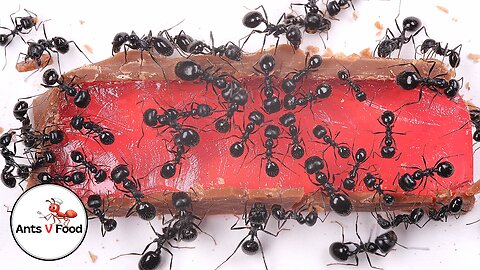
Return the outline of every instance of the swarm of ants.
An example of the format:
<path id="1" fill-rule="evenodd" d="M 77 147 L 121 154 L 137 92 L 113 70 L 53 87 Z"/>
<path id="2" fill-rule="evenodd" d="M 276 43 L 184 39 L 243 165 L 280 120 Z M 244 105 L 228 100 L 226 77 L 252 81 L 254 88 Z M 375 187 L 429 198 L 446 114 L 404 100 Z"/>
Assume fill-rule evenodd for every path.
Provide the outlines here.
<path id="1" fill-rule="evenodd" d="M 270 205 L 260 201 L 243 201 L 243 213 L 229 229 L 246 232 L 227 258 L 221 261 L 215 269 L 225 268 L 240 248 L 247 255 L 260 254 L 264 267 L 268 268 L 264 236 L 276 237 L 285 233 L 287 223 L 311 227 L 329 220 L 333 215 L 347 216 L 356 210 L 350 193 L 360 189 L 369 192 L 371 202 L 378 204 L 378 211 L 370 213 L 380 229 L 388 230 L 366 240 L 358 233 L 358 216 L 355 224 L 357 240 L 345 241 L 344 225 L 334 220 L 341 228 L 341 240 L 330 244 L 329 252 L 333 260 L 326 265 L 360 265 L 359 258 L 364 255 L 370 267 L 380 269 L 371 262 L 372 255 L 385 257 L 398 246 L 403 247 L 397 227 L 423 227 L 434 221 L 444 222 L 465 212 L 463 197 L 454 195 L 448 203 L 415 207 L 407 214 L 387 210 L 396 205 L 398 190 L 410 195 L 453 177 L 457 165 L 452 162 L 453 156 L 444 155 L 434 160 L 423 155 L 418 165 L 401 167 L 395 179 L 386 179 L 378 173 L 372 160 L 398 161 L 406 150 L 397 141 L 409 133 L 396 127 L 400 114 L 426 99 L 426 91 L 432 92 L 435 98 L 456 99 L 463 86 L 463 78 L 448 78 L 447 74 L 434 74 L 437 62 L 428 59 L 437 57 L 446 59 L 452 69 L 460 67 L 462 45 L 451 46 L 430 37 L 418 17 L 406 17 L 401 22 L 395 17 L 396 30 L 388 28 L 373 52 L 373 57 L 390 58 L 424 34 L 428 37 L 415 48 L 414 58 L 420 54 L 430 68 L 426 75 L 414 63 L 398 64 L 404 70 L 395 75 L 395 85 L 406 91 L 419 88 L 417 99 L 405 102 L 398 108 L 386 108 L 372 120 L 376 128 L 370 135 L 381 137 L 380 144 L 355 146 L 355 141 L 345 137 L 337 126 L 315 119 L 316 126 L 302 125 L 302 115 L 312 112 L 339 90 L 346 91 L 345 97 L 366 106 L 375 99 L 354 73 L 344 66 L 337 71 L 335 81 L 319 81 L 315 87 L 307 84 L 311 75 L 322 70 L 324 59 L 320 54 L 307 55 L 302 69 L 289 71 L 284 77 L 278 78 L 277 48 L 285 39 L 292 51 L 298 50 L 309 35 L 324 41 L 342 13 L 356 11 L 352 0 L 326 1 L 309 0 L 304 3 L 292 3 L 278 19 L 269 17 L 263 5 L 246 12 L 241 21 L 248 33 L 236 42 L 230 41 L 221 45 L 215 44 L 214 35 L 210 31 L 210 41 L 206 42 L 189 35 L 184 31 L 173 32 L 172 28 L 138 35 L 135 31 L 126 30 L 113 35 L 111 46 L 112 55 L 123 54 L 124 62 L 128 62 L 127 55 L 134 50 L 140 52 L 140 70 L 146 56 L 156 64 L 167 82 L 162 59 L 174 55 L 181 57 L 172 68 L 178 82 L 200 84 L 213 99 L 196 99 L 181 106 L 167 106 L 156 99 L 140 111 L 142 134 L 153 131 L 163 138 L 164 148 L 170 158 L 158 165 L 159 176 L 166 181 L 173 181 L 183 175 L 182 166 L 213 131 L 229 140 L 226 159 L 241 159 L 242 164 L 254 162 L 259 163 L 258 179 L 276 180 L 287 173 L 298 178 L 298 171 L 290 168 L 289 158 L 301 165 L 303 176 L 308 177 L 314 196 L 321 196 L 323 205 L 315 204 L 308 200 L 294 206 Z M 51 125 L 42 130 L 35 130 L 30 113 L 33 106 L 27 98 L 17 100 L 12 113 L 20 124 L 0 136 L 0 145 L 5 165 L 1 175 L 3 184 L 9 188 L 19 187 L 23 190 L 25 181 L 30 178 L 41 184 L 57 183 L 69 187 L 84 187 L 90 182 L 97 184 L 108 183 L 130 203 L 126 218 L 135 214 L 150 225 L 154 237 L 141 252 L 134 252 L 118 255 L 115 259 L 128 255 L 138 256 L 138 269 L 175 268 L 174 256 L 180 248 L 193 249 L 182 244 L 196 240 L 199 234 L 207 235 L 215 245 L 217 240 L 202 225 L 205 214 L 195 210 L 197 191 L 193 188 L 189 190 L 164 190 L 164 197 L 170 200 L 163 202 L 171 217 L 161 216 L 161 228 L 153 225 L 159 202 L 149 196 L 143 180 L 135 171 L 135 165 L 125 161 L 112 167 L 101 164 L 85 147 L 69 150 L 68 163 L 74 165 L 57 170 L 38 170 L 59 165 L 59 150 L 71 131 L 102 148 L 117 144 L 122 134 L 87 112 L 94 100 L 96 90 L 62 74 L 59 55 L 68 53 L 72 44 L 91 63 L 75 41 L 58 36 L 47 36 L 48 23 L 41 21 L 33 11 L 24 10 L 24 15 L 14 13 L 10 16 L 12 25 L 0 27 L 7 32 L 0 34 L 0 46 L 4 47 L 6 57 L 14 39 L 20 37 L 27 49 L 19 55 L 19 63 L 30 61 L 42 75 L 42 88 L 58 90 L 68 106 L 75 106 L 77 113 L 68 119 L 67 127 Z M 264 35 L 258 59 L 250 69 L 261 82 L 254 87 L 261 102 L 254 103 L 251 86 L 218 67 L 199 63 L 193 56 L 217 57 L 230 67 L 242 61 L 246 54 L 244 48 L 254 35 Z M 119 226 L 109 205 L 111 197 L 103 194 L 88 194 L 85 205 L 92 219 L 99 219 L 101 237 L 106 237 Z M 473 141 L 480 142 L 480 109 L 470 109 L 470 122 L 459 128 L 474 127 Z M 32 31 L 42 31 L 44 38 L 35 41 L 27 38 Z M 274 37 L 275 49 L 264 53 L 266 40 Z M 54 57 L 58 68 L 46 68 Z M 337 163 L 343 163 L 344 172 L 337 171 Z M 395 183 L 395 191 L 387 187 L 388 181 Z M 318 207 L 335 213 L 318 213 Z M 273 231 L 269 221 L 277 223 Z M 279 151 L 284 143 L 287 151 Z M 200 124 L 210 122 L 206 128 Z"/>

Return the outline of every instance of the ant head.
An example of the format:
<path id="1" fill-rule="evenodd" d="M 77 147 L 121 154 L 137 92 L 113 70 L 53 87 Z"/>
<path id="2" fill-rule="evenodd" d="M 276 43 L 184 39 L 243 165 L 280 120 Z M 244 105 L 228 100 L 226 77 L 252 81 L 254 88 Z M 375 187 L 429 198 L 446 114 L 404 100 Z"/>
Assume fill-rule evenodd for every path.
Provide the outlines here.
<path id="1" fill-rule="evenodd" d="M 286 94 L 290 94 L 291 93 L 295 90 L 296 86 L 295 80 L 294 82 L 293 79 L 289 78 L 286 78 L 282 80 L 282 89 Z"/>
<path id="2" fill-rule="evenodd" d="M 261 13 L 257 11 L 250 11 L 252 12 L 249 12 L 243 17 L 242 21 L 243 25 L 249 28 L 255 28 L 265 21 L 265 19 Z"/>
<path id="3" fill-rule="evenodd" d="M 420 48 L 421 53 L 426 53 L 427 51 L 436 47 L 437 43 L 434 39 L 432 39 L 428 38 L 430 39 L 425 39 L 421 45 Z"/>
<path id="4" fill-rule="evenodd" d="M 405 173 L 399 178 L 398 183 L 401 189 L 408 192 L 414 190 L 416 186 L 416 181 L 411 174 L 407 173 Z"/>
<path id="5" fill-rule="evenodd" d="M 259 244 L 254 240 L 253 239 L 249 239 L 249 240 L 243 242 L 242 247 L 243 252 L 248 255 L 252 255 L 258 252 L 259 248 Z"/>
<path id="6" fill-rule="evenodd" d="M 345 159 L 349 157 L 351 153 L 350 149 L 346 146 L 339 146 L 337 151 L 340 157 Z M 357 153 L 358 154 L 359 154 L 358 150 Z M 358 162 L 358 159 L 357 160 Z"/>
<path id="7" fill-rule="evenodd" d="M 386 205 L 393 205 L 395 201 L 394 195 L 393 197 L 391 194 L 386 194 L 383 196 L 383 200 Z"/>
<path id="8" fill-rule="evenodd" d="M 72 117 L 70 124 L 75 130 L 81 130 L 83 127 L 84 121 L 84 117 L 80 115 L 74 115 L 76 116 Z"/>
<path id="9" fill-rule="evenodd" d="M 391 111 L 384 111 L 381 116 L 381 119 L 382 123 L 388 126 L 393 124 L 395 120 L 395 116 L 393 112 Z"/>
<path id="10" fill-rule="evenodd" d="M 275 96 L 271 96 L 273 97 L 268 98 L 263 101 L 263 108 L 264 108 L 266 113 L 268 114 L 272 114 L 280 111 L 281 107 L 281 102 L 279 98 Z"/>
<path id="11" fill-rule="evenodd" d="M 366 245 L 366 251 L 370 253 L 375 253 L 379 248 L 376 244 L 371 242 L 368 242 L 364 245 Z"/>
<path id="12" fill-rule="evenodd" d="M 160 264 L 161 260 L 161 257 L 159 252 L 151 251 L 146 251 L 142 256 L 139 261 L 138 266 L 139 269 L 142 270 L 156 269 Z"/>
<path id="13" fill-rule="evenodd" d="M 302 34 L 298 26 L 294 25 L 290 25 L 287 29 L 286 36 L 287 39 L 295 49 L 298 49 L 302 41 Z"/>
<path id="14" fill-rule="evenodd" d="M 254 124 L 259 125 L 263 124 L 264 120 L 265 120 L 264 115 L 260 112 L 255 110 L 255 111 L 250 112 L 249 116 L 248 117 L 249 121 L 253 122 Z"/>
<path id="15" fill-rule="evenodd" d="M 43 83 L 49 86 L 51 86 L 58 82 L 58 81 L 60 77 L 56 70 L 52 68 L 53 69 L 49 69 L 43 73 L 43 78 L 42 76 Z"/>
<path id="16" fill-rule="evenodd" d="M 188 193 L 184 192 L 175 192 L 173 193 L 172 194 L 172 202 L 173 206 L 177 209 L 184 209 L 188 208 L 192 206 L 192 201 Z"/>
<path id="17" fill-rule="evenodd" d="M 43 184 L 44 183 L 49 183 L 53 182 L 53 178 L 52 177 L 49 173 L 45 172 L 40 172 L 37 176 L 37 180 L 38 178 L 39 182 Z"/>
<path id="18" fill-rule="evenodd" d="M 463 201 L 462 197 L 455 197 L 449 204 L 449 210 L 453 213 L 455 214 L 460 212 L 462 208 L 463 202 Z"/>
<path id="19" fill-rule="evenodd" d="M 416 31 L 421 27 L 421 23 L 420 19 L 416 18 L 417 17 L 409 16 L 411 17 L 407 17 L 404 19 L 402 24 L 405 31 L 412 32 Z"/>
<path id="20" fill-rule="evenodd" d="M 16 134 L 13 132 L 8 132 L 6 133 L 1 135 L 0 140 L 0 144 L 2 148 L 4 148 L 8 146 L 11 142 L 13 134 Z"/>
<path id="21" fill-rule="evenodd" d="M 29 105 L 28 104 L 26 101 L 18 101 L 15 105 L 13 111 L 14 116 L 16 119 L 21 121 L 21 120 L 25 119 L 25 115 L 27 114 Z M 7 133 L 5 134 L 9 134 L 11 133 Z"/>
<path id="22" fill-rule="evenodd" d="M 23 29 L 29 29 L 35 26 L 37 22 L 37 18 L 36 17 L 28 16 L 26 17 L 24 17 L 20 18 L 20 25 L 21 25 Z"/>
<path id="23" fill-rule="evenodd" d="M 220 118 L 222 119 L 218 119 L 215 123 L 215 128 L 218 132 L 222 133 L 226 133 L 231 130 L 231 125 L 227 118 Z"/>
<path id="24" fill-rule="evenodd" d="M 9 35 L 5 34 L 0 34 L 0 46 L 6 46 L 10 39 L 9 37 L 10 37 Z"/>
<path id="25" fill-rule="evenodd" d="M 308 64 L 308 69 L 314 69 L 320 67 L 323 61 L 322 57 L 319 55 L 314 55 L 309 59 Z"/>
<path id="26" fill-rule="evenodd" d="M 436 167 L 437 173 L 440 177 L 447 178 L 451 177 L 452 176 L 454 172 L 454 168 L 453 164 L 447 161 L 446 161 L 439 163 Z"/>
<path id="27" fill-rule="evenodd" d="M 69 50 L 69 46 L 68 42 L 65 38 L 61 37 L 54 37 L 52 38 L 53 44 L 54 46 L 57 51 L 63 54 L 67 53 Z"/>
<path id="28" fill-rule="evenodd" d="M 348 71 L 344 70 L 339 70 L 341 71 L 338 71 L 337 75 L 339 79 L 345 81 L 349 79 L 349 76 Z"/>
<path id="29" fill-rule="evenodd" d="M 129 36 L 130 35 L 125 32 L 120 32 L 115 35 L 113 40 L 112 43 L 112 53 L 117 53 L 119 52 L 122 45 L 126 42 L 127 42 Z"/>
<path id="30" fill-rule="evenodd" d="M 473 138 L 476 142 L 480 142 L 480 129 L 478 129 L 474 132 L 473 137 Z"/>
<path id="31" fill-rule="evenodd" d="M 50 203 L 49 207 L 49 211 L 52 212 L 56 212 L 60 211 L 60 207 L 59 203 L 56 202 L 54 198 L 51 198 L 51 200 L 47 200 L 45 201 Z"/>
<path id="32" fill-rule="evenodd" d="M 314 12 L 311 12 L 307 13 L 305 18 L 304 21 L 305 31 L 310 34 L 314 34 L 318 32 L 321 28 L 322 27 L 322 23 L 324 19 L 319 13 Z"/>
<path id="33" fill-rule="evenodd" d="M 118 184 L 125 180 L 130 174 L 130 172 L 126 165 L 122 164 L 120 164 L 113 168 L 113 169 L 111 172 L 111 178 L 114 183 Z"/>
<path id="34" fill-rule="evenodd" d="M 391 158 L 395 156 L 396 150 L 393 146 L 382 146 L 381 150 L 381 154 L 382 158 Z"/>
<path id="35" fill-rule="evenodd" d="M 70 155 L 71 159 L 76 163 L 82 163 L 84 161 L 84 157 L 82 153 L 80 151 L 74 150 L 70 153 Z"/>
<path id="36" fill-rule="evenodd" d="M 144 220 L 149 221 L 154 219 L 156 215 L 156 209 L 154 205 L 148 202 L 139 202 L 141 203 L 137 203 L 136 210 L 136 211 L 140 218 Z"/>
<path id="37" fill-rule="evenodd" d="M 315 174 L 315 180 L 321 185 L 325 185 L 329 180 L 329 176 L 323 172 L 321 171 L 317 171 Z"/>
<path id="38" fill-rule="evenodd" d="M 180 131 L 180 135 L 179 139 L 182 145 L 193 147 L 199 144 L 200 140 L 200 136 L 199 136 L 198 132 L 191 128 L 185 128 Z"/>
<path id="39" fill-rule="evenodd" d="M 380 235 L 375 239 L 375 243 L 382 252 L 382 253 L 386 253 L 390 251 L 395 245 L 397 242 L 397 236 L 394 231 L 389 231 L 385 233 Z"/>
<path id="40" fill-rule="evenodd" d="M 270 54 L 265 54 L 260 58 L 259 63 L 260 69 L 267 74 L 272 72 L 275 66 L 275 58 Z"/>
<path id="41" fill-rule="evenodd" d="M 448 98 L 452 98 L 456 96 L 461 87 L 459 81 L 455 80 L 456 79 L 451 79 L 449 82 L 447 87 L 445 88 L 444 93 Z"/>
<path id="42" fill-rule="evenodd" d="M 192 81 L 196 79 L 202 74 L 202 70 L 199 64 L 193 61 L 189 60 L 184 60 L 186 61 L 181 61 L 176 64 L 175 68 L 175 72 L 176 76 L 185 81 Z"/>
<path id="43" fill-rule="evenodd" d="M 78 185 L 84 183 L 86 179 L 85 173 L 81 171 L 75 171 L 77 172 L 72 173 L 71 178 L 72 176 L 72 182 L 74 185 Z"/>
<path id="44" fill-rule="evenodd" d="M 336 260 L 339 261 L 345 261 L 349 258 L 350 252 L 347 246 L 343 243 L 337 242 L 335 242 L 330 245 L 329 250 L 330 255 Z"/>
<path id="45" fill-rule="evenodd" d="M 90 208 L 100 208 L 102 205 L 102 200 L 100 196 L 96 194 L 88 196 L 87 205 Z"/>
<path id="46" fill-rule="evenodd" d="M 367 158 L 367 153 L 365 149 L 363 148 L 361 148 L 357 150 L 355 156 L 355 161 L 358 162 L 364 162 Z"/>
<path id="47" fill-rule="evenodd" d="M 420 84 L 421 80 L 419 74 L 413 71 L 403 71 L 397 75 L 396 80 L 397 85 L 401 87 L 406 90 L 411 90 L 415 88 Z"/>
<path id="48" fill-rule="evenodd" d="M 285 210 L 281 205 L 277 204 L 273 204 L 271 208 L 271 213 L 273 217 L 277 220 L 283 220 L 285 217 Z"/>
<path id="49" fill-rule="evenodd" d="M 54 130 L 49 133 L 49 137 L 50 143 L 54 144 L 58 144 L 62 142 L 65 136 L 63 131 L 59 130 Z"/>
<path id="50" fill-rule="evenodd" d="M 371 188 L 375 185 L 376 181 L 376 177 L 370 173 L 367 173 L 364 178 L 363 180 L 365 185 L 367 188 Z"/>
<path id="51" fill-rule="evenodd" d="M 346 195 L 345 195 L 337 193 L 331 196 L 330 201 L 330 207 L 331 207 L 333 211 L 342 216 L 348 216 L 352 211 L 352 206 L 351 202 Z"/>
<path id="52" fill-rule="evenodd" d="M 91 97 L 89 92 L 85 90 L 81 90 L 74 94 L 74 103 L 77 107 L 82 108 L 86 108 L 89 104 L 91 100 Z"/>
<path id="53" fill-rule="evenodd" d="M 249 212 L 248 217 L 249 220 L 252 225 L 261 225 L 265 223 L 267 221 L 268 215 L 265 204 L 260 202 L 255 202 Z"/>
<path id="54" fill-rule="evenodd" d="M 266 137 L 272 139 L 277 139 L 279 137 L 280 133 L 280 128 L 278 126 L 274 125 L 269 125 L 265 128 L 264 135 Z"/>
<path id="55" fill-rule="evenodd" d="M 320 125 L 316 125 L 313 130 L 313 134 L 316 138 L 321 139 L 327 135 L 327 129 L 324 127 Z"/>
<path id="56" fill-rule="evenodd" d="M 341 10 L 341 8 L 338 2 L 336 1 L 328 1 L 326 5 L 327 11 L 329 15 L 333 17 L 337 15 Z"/>
<path id="57" fill-rule="evenodd" d="M 305 160 L 304 167 L 307 174 L 312 174 L 320 172 L 325 166 L 325 164 L 323 160 L 318 156 L 311 156 Z"/>
<path id="58" fill-rule="evenodd" d="M 315 97 L 322 99 L 326 98 L 330 96 L 332 92 L 332 88 L 329 84 L 325 83 L 321 83 L 323 84 L 318 85 L 315 91 Z"/>
<path id="59" fill-rule="evenodd" d="M 227 58 L 234 61 L 239 61 L 241 60 L 242 52 L 241 48 L 234 44 L 229 44 L 226 48 L 225 53 L 224 53 Z"/>
<path id="60" fill-rule="evenodd" d="M 291 112 L 288 112 L 281 116 L 279 119 L 280 124 L 285 127 L 288 127 L 294 124 L 296 120 L 295 116 L 296 115 Z"/>
<path id="61" fill-rule="evenodd" d="M 459 66 L 460 62 L 460 54 L 456 51 L 451 51 L 449 58 L 449 64 L 450 64 L 452 68 L 457 68 Z"/>

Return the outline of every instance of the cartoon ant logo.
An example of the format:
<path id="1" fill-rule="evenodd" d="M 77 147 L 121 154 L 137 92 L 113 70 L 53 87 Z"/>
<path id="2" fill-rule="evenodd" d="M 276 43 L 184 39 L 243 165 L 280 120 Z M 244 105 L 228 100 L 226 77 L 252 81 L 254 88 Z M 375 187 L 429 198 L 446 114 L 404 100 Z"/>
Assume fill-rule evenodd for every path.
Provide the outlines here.
<path id="1" fill-rule="evenodd" d="M 77 217 L 77 213 L 73 210 L 68 210 L 64 213 L 60 211 L 60 205 L 64 202 L 60 199 L 56 198 L 51 198 L 51 200 L 47 200 L 45 201 L 50 203 L 49 208 L 49 210 L 51 213 L 47 215 L 43 215 L 39 210 L 37 213 L 42 216 L 39 218 L 44 218 L 48 221 L 51 217 L 53 220 L 53 224 L 54 224 L 58 221 L 60 224 L 62 219 L 64 221 L 63 225 L 67 226 L 69 224 L 70 220 L 71 219 Z"/>

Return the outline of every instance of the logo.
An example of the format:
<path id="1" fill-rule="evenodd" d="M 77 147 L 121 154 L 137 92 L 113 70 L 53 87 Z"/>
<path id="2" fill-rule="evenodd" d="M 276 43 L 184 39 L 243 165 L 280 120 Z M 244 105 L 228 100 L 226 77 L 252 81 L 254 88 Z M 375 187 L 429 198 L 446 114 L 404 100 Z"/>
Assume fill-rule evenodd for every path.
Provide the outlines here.
<path id="1" fill-rule="evenodd" d="M 13 237 L 21 249 L 29 255 L 37 259 L 51 261 L 61 259 L 70 255 L 79 247 L 85 237 L 88 225 L 88 219 L 86 211 L 81 201 L 78 196 L 67 188 L 56 184 L 43 184 L 31 188 L 24 192 L 17 200 L 12 210 L 10 220 L 10 224 Z"/>

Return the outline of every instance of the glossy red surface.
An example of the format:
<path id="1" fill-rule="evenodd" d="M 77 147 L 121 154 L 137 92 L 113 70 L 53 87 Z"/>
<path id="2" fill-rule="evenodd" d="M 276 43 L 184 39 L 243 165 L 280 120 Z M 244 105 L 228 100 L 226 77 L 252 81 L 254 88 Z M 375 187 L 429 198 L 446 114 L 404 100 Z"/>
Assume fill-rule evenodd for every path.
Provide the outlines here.
<path id="1" fill-rule="evenodd" d="M 218 134 L 213 127 L 214 120 L 224 114 L 225 109 L 220 106 L 210 87 L 206 92 L 204 84 L 181 82 L 170 82 L 167 86 L 164 82 L 144 81 L 104 82 L 86 83 L 81 86 L 88 88 L 92 96 L 91 104 L 84 110 L 80 110 L 60 97 L 60 114 L 67 135 L 56 164 L 73 166 L 68 154 L 75 149 L 83 149 L 92 162 L 103 166 L 108 172 L 117 164 L 126 163 L 133 169 L 134 176 L 141 179 L 142 189 L 146 194 L 164 189 L 183 190 L 200 186 L 204 189 L 213 189 L 221 187 L 234 187 L 244 189 L 283 188 L 303 188 L 307 193 L 317 189 L 309 180 L 302 166 L 306 158 L 313 155 L 321 155 L 326 146 L 316 141 L 312 134 L 313 127 L 318 124 L 328 126 L 334 136 L 339 131 L 336 141 L 346 143 L 355 149 L 365 148 L 369 154 L 368 160 L 361 167 L 381 176 L 385 181 L 381 187 L 404 193 L 393 182 L 398 173 L 413 172 L 408 166 L 424 168 L 422 158 L 424 154 L 427 166 L 433 166 L 442 157 L 454 164 L 455 171 L 452 177 L 445 179 L 437 177 L 438 185 L 429 177 L 425 190 L 421 188 L 412 193 L 420 192 L 434 196 L 437 189 L 463 189 L 465 183 L 471 183 L 473 172 L 472 141 L 470 125 L 464 125 L 470 120 L 464 102 L 460 97 L 452 101 L 441 95 L 436 96 L 426 88 L 420 103 L 404 107 L 396 113 L 398 117 L 393 130 L 407 135 L 394 135 L 400 156 L 398 160 L 381 158 L 373 152 L 380 152 L 380 143 L 384 134 L 372 134 L 386 129 L 376 121 L 385 110 L 395 110 L 404 104 L 418 99 L 419 89 L 409 91 L 401 89 L 392 81 L 359 81 L 368 98 L 365 102 L 356 101 L 349 89 L 338 81 L 329 81 L 333 88 L 332 96 L 300 111 L 295 112 L 301 131 L 300 137 L 306 144 L 306 154 L 301 160 L 295 160 L 286 152 L 290 142 L 284 128 L 274 155 L 284 164 L 280 164 L 280 174 L 273 179 L 265 174 L 265 161 L 261 167 L 262 154 L 265 150 L 262 144 L 264 127 L 250 137 L 255 144 L 248 143 L 249 153 L 239 158 L 232 158 L 229 153 L 229 146 L 238 139 L 249 112 L 260 108 L 261 100 L 259 95 L 261 80 L 254 79 L 247 82 L 251 97 L 244 109 L 244 113 L 237 113 L 233 119 L 237 127 L 227 134 Z M 181 173 L 170 179 L 160 177 L 160 166 L 174 157 L 166 148 L 173 148 L 172 136 L 169 131 L 161 132 L 142 124 L 142 114 L 148 108 L 156 108 L 161 112 L 157 102 L 165 109 L 171 107 L 182 109 L 193 101 L 210 104 L 218 110 L 209 118 L 198 120 L 189 118 L 184 124 L 196 127 L 201 135 L 200 144 L 189 150 L 181 164 Z M 108 146 L 99 144 L 93 136 L 87 137 L 69 127 L 71 117 L 78 113 L 110 129 L 115 135 L 115 143 Z M 335 186 L 339 186 L 351 168 L 352 158 L 346 159 L 334 158 L 333 149 L 329 148 L 325 154 L 331 174 L 336 174 Z M 107 179 L 103 184 L 95 184 L 91 180 L 86 184 L 91 191 L 121 195 L 114 187 L 113 183 Z M 321 81 L 306 80 L 303 85 L 301 92 L 313 90 Z M 355 190 L 366 190 L 362 180 L 367 171 L 361 169 Z M 278 124 L 278 118 L 286 111 L 267 116 L 272 124 Z"/>

